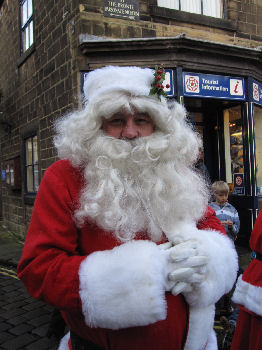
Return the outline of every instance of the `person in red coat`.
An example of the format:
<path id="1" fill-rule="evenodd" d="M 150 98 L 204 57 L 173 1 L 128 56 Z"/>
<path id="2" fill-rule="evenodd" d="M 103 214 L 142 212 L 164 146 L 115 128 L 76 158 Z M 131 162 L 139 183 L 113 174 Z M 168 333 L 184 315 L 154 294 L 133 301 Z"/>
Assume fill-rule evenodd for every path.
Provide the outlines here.
<path id="1" fill-rule="evenodd" d="M 250 263 L 241 276 L 239 276 L 233 297 L 233 301 L 239 305 L 240 309 L 231 348 L 231 350 L 260 350 L 262 345 L 262 212 L 260 211 L 255 223 L 250 239 L 250 247 L 255 253 L 255 258 Z"/>
<path id="2" fill-rule="evenodd" d="M 238 267 L 236 251 L 212 209 L 208 207 L 208 193 L 206 184 L 194 167 L 202 142 L 186 121 L 186 112 L 182 106 L 165 98 L 163 88 L 164 71 L 160 69 L 153 70 L 136 67 L 115 67 L 109 66 L 89 72 L 84 85 L 85 105 L 82 111 L 74 112 L 59 120 L 56 125 L 57 134 L 54 140 L 60 159 L 46 170 L 36 198 L 34 208 L 21 259 L 18 266 L 18 275 L 32 296 L 43 300 L 60 311 L 71 332 L 61 340 L 59 349 L 80 349 L 149 350 L 188 350 L 217 349 L 217 343 L 213 327 L 215 304 L 223 294 L 228 292 L 234 284 Z"/>

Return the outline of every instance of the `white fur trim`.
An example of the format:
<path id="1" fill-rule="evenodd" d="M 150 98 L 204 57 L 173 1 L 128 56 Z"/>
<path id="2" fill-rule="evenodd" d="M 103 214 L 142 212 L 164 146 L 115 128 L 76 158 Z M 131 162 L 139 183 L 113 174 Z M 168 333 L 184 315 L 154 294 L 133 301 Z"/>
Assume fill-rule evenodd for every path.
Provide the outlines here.
<path id="1" fill-rule="evenodd" d="M 206 345 L 210 342 L 210 350 L 217 349 L 217 347 L 211 347 L 211 344 L 215 342 L 211 335 L 213 328 L 214 317 L 215 311 L 215 305 L 211 305 L 203 308 L 201 307 L 190 307 L 189 324 L 189 329 L 184 350 L 204 350 Z"/>
<path id="2" fill-rule="evenodd" d="M 232 288 L 236 279 L 238 268 L 238 257 L 234 245 L 230 239 L 226 236 L 217 231 L 211 230 L 199 230 L 191 225 L 185 225 L 181 230 L 180 237 L 182 241 L 190 239 L 196 239 L 199 243 L 198 248 L 199 255 L 203 255 L 208 257 L 208 263 L 205 271 L 203 271 L 205 275 L 205 280 L 199 284 L 196 284 L 192 292 L 187 292 L 183 293 L 188 303 L 194 306 L 202 306 L 204 307 L 216 303 L 224 294 L 229 292 Z M 170 240 L 177 239 L 178 235 L 169 235 Z"/>
<path id="3" fill-rule="evenodd" d="M 69 347 L 68 343 L 70 336 L 70 332 L 68 332 L 61 340 L 59 345 L 58 350 L 70 350 Z"/>
<path id="4" fill-rule="evenodd" d="M 242 276 L 243 275 L 240 275 L 237 282 L 235 291 L 232 299 L 235 303 L 243 305 L 246 308 L 260 316 L 262 316 L 262 288 L 243 281 Z"/>
<path id="5" fill-rule="evenodd" d="M 125 91 L 129 92 L 134 96 L 148 96 L 151 88 L 151 84 L 154 78 L 154 72 L 152 69 L 135 67 L 136 66 L 117 67 L 119 66 L 107 66 L 93 71 L 88 74 L 84 84 L 84 88 L 85 98 L 90 102 L 95 102 L 98 97 L 102 97 L 106 93 L 114 91 Z"/>
<path id="6" fill-rule="evenodd" d="M 166 318 L 166 306 L 164 284 L 164 273 L 163 271 L 165 263 L 164 256 L 155 243 L 148 241 L 131 241 L 111 250 L 95 252 L 90 255 L 81 263 L 79 271 L 80 283 L 80 295 L 82 303 L 82 309 L 85 319 L 86 324 L 92 327 L 99 327 L 113 329 L 117 329 L 130 327 L 147 325 Z"/>
<path id="7" fill-rule="evenodd" d="M 214 329 L 212 329 L 208 338 L 208 341 L 206 346 L 204 350 L 216 350 L 218 349 L 216 333 L 215 333 Z"/>

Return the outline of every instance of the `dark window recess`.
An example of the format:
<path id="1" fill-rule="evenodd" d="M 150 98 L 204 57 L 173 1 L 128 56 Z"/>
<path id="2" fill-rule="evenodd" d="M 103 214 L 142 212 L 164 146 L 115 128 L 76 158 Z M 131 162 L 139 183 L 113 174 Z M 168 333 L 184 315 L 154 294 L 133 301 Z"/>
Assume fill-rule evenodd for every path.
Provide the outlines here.
<path id="1" fill-rule="evenodd" d="M 21 167 L 20 158 L 18 155 L 18 157 L 5 161 L 5 183 L 13 190 L 20 190 L 21 188 Z"/>

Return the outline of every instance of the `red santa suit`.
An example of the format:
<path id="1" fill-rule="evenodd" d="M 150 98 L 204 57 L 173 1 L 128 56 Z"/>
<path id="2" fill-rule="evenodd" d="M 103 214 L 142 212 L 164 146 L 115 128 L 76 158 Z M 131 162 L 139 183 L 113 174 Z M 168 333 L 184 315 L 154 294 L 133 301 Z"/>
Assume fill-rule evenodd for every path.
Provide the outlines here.
<path id="1" fill-rule="evenodd" d="M 235 332 L 231 349 L 234 350 L 260 350 L 262 346 L 262 263 L 261 259 L 262 249 L 262 213 L 261 211 L 256 221 L 250 239 L 250 248 L 257 253 L 257 258 L 253 259 L 245 270 L 243 274 L 239 277 L 233 297 L 233 301 L 239 305 L 240 309 Z"/>
<path id="2" fill-rule="evenodd" d="M 34 209 L 21 260 L 18 266 L 18 275 L 32 296 L 42 300 L 60 310 L 70 329 L 79 336 L 105 349 L 126 350 L 142 349 L 159 350 L 183 349 L 188 335 L 190 335 L 190 345 L 187 349 L 198 349 L 194 344 L 194 339 L 201 336 L 201 329 L 206 327 L 200 319 L 202 308 L 197 309 L 189 327 L 189 305 L 181 294 L 174 296 L 170 293 L 165 293 L 163 286 L 163 275 L 160 250 L 156 244 L 150 241 L 146 234 L 139 234 L 134 241 L 122 244 L 110 233 L 102 230 L 92 222 L 87 222 L 81 230 L 77 230 L 74 219 L 74 212 L 77 207 L 83 180 L 82 173 L 66 160 L 60 160 L 52 165 L 45 173 L 36 198 Z M 225 248 L 221 254 L 227 249 L 228 239 L 215 231 L 205 231 L 210 229 L 224 232 L 212 209 L 208 209 L 206 216 L 198 225 L 206 240 L 214 233 L 220 239 L 218 249 L 225 238 Z M 203 305 L 209 309 L 211 303 L 221 296 L 219 294 L 209 301 L 208 288 L 212 289 L 210 295 L 215 293 L 213 289 L 217 290 L 215 283 L 217 279 L 220 281 L 221 268 L 210 284 L 203 287 L 207 292 Z M 216 261 L 213 265 L 221 265 Z M 229 264 L 227 260 L 223 268 Z M 223 284 L 222 289 L 227 288 Z"/>

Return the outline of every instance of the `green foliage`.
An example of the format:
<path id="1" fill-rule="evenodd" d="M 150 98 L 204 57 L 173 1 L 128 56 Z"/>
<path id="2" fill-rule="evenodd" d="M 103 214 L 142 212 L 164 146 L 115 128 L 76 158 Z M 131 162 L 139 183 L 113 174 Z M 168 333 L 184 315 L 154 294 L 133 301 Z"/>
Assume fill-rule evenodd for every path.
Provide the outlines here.
<path id="1" fill-rule="evenodd" d="M 157 95 L 159 99 L 161 95 L 165 97 L 167 97 L 167 95 L 164 89 L 163 83 L 165 79 L 165 69 L 162 67 L 155 66 L 154 80 L 153 81 L 151 85 L 151 89 L 148 96 Z"/>

